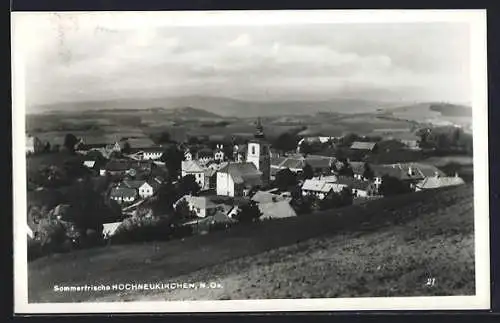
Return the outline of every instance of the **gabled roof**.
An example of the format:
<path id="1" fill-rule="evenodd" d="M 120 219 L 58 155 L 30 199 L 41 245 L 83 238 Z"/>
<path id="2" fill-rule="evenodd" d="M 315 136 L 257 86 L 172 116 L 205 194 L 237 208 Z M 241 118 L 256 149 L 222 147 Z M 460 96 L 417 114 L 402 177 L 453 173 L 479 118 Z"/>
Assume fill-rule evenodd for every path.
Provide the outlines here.
<path id="1" fill-rule="evenodd" d="M 464 180 L 462 178 L 458 177 L 428 177 L 416 184 L 417 187 L 423 189 L 433 189 L 443 187 L 461 185 L 465 184 Z"/>
<path id="2" fill-rule="evenodd" d="M 205 168 L 200 165 L 197 161 L 192 160 L 190 161 L 182 161 L 181 166 L 182 171 L 189 173 L 198 172 L 204 172 L 205 170 Z"/>
<path id="3" fill-rule="evenodd" d="M 132 167 L 131 166 L 130 162 L 122 160 L 111 160 L 106 164 L 105 169 L 109 171 L 125 171 L 130 169 Z"/>
<path id="4" fill-rule="evenodd" d="M 365 150 L 373 150 L 376 145 L 376 143 L 372 142 L 362 142 L 357 141 L 353 142 L 350 148 L 352 149 Z"/>
<path id="5" fill-rule="evenodd" d="M 213 157 L 214 153 L 214 151 L 208 148 L 203 148 L 197 152 L 197 156 L 198 158 Z"/>
<path id="6" fill-rule="evenodd" d="M 112 189 L 111 187 L 110 196 L 113 197 L 119 197 L 136 198 L 138 195 L 138 193 L 136 189 L 127 187 L 113 187 Z"/>
<path id="7" fill-rule="evenodd" d="M 365 169 L 365 162 L 356 162 L 352 161 L 354 162 L 349 162 L 350 165 L 355 175 L 356 174 L 361 175 L 364 173 Z"/>
<path id="8" fill-rule="evenodd" d="M 267 219 L 278 218 L 284 218 L 297 216 L 296 212 L 291 206 L 289 202 L 283 200 L 275 202 L 267 203 L 259 203 L 258 205 L 259 209 L 262 213 L 261 218 Z"/>
<path id="9" fill-rule="evenodd" d="M 333 187 L 332 183 L 327 183 L 326 181 L 310 179 L 306 179 L 308 180 L 305 180 L 302 186 L 302 190 L 303 190 L 326 193 L 330 192 L 333 188 Z"/>
<path id="10" fill-rule="evenodd" d="M 148 147 L 140 148 L 140 151 L 151 153 L 163 153 L 165 151 L 165 147 L 156 146 L 154 147 Z"/>
<path id="11" fill-rule="evenodd" d="M 360 190 L 368 190 L 369 186 L 370 186 L 370 182 L 366 181 L 358 180 L 354 178 L 345 176 L 341 176 L 339 177 L 338 178 L 337 183 L 346 185 L 351 188 L 353 189 Z"/>
<path id="12" fill-rule="evenodd" d="M 219 172 L 228 174 L 232 177 L 233 181 L 237 184 L 244 184 L 257 185 L 261 184 L 261 179 L 262 173 L 257 169 L 253 163 L 249 162 L 242 163 L 229 163 L 220 169 Z"/>

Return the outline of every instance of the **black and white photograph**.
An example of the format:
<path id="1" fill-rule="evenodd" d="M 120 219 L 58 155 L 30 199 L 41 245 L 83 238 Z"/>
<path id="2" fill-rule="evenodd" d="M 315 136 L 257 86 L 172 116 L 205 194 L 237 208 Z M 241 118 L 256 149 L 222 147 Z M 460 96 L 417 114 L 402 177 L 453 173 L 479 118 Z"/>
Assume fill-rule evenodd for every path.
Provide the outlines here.
<path id="1" fill-rule="evenodd" d="M 205 312 L 481 309 L 490 308 L 486 32 L 486 10 L 410 10 L 344 11 L 328 10 L 286 11 L 104 12 L 12 12 L 15 309 L 20 313 L 152 312 Z"/>

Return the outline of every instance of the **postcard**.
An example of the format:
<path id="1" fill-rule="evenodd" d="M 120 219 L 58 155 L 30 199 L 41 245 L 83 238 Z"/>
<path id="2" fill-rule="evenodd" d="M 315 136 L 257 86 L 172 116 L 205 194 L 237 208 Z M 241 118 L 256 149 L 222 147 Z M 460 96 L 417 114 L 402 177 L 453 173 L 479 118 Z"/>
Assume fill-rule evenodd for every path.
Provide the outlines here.
<path id="1" fill-rule="evenodd" d="M 280 11 L 104 12 L 12 12 L 14 248 L 15 313 L 21 314 L 44 313 L 105 313 L 152 312 L 161 313 L 490 309 L 486 10 L 286 10 Z"/>

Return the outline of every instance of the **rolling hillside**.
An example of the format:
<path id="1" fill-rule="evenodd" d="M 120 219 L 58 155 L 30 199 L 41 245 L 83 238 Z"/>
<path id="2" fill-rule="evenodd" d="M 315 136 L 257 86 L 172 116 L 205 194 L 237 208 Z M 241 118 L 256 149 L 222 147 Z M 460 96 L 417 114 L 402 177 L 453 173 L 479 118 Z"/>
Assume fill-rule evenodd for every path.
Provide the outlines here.
<path id="1" fill-rule="evenodd" d="M 173 97 L 142 99 L 128 99 L 88 102 L 71 102 L 29 107 L 28 112 L 33 113 L 46 113 L 52 111 L 123 110 L 172 109 L 187 107 L 191 107 L 204 110 L 221 116 L 234 117 L 243 117 L 295 115 L 308 114 L 319 112 L 357 113 L 364 112 L 374 112 L 377 108 L 394 106 L 394 104 L 364 100 L 346 99 L 332 99 L 324 101 L 257 101 L 243 100 L 221 97 L 193 96 L 185 97 Z"/>
<path id="2" fill-rule="evenodd" d="M 374 201 L 369 203 L 310 215 L 238 227 L 226 232 L 221 232 L 174 241 L 100 248 L 42 258 L 29 263 L 29 302 L 106 301 L 149 299 L 242 299 L 246 298 L 305 297 L 379 296 L 442 295 L 473 294 L 474 281 L 472 185 L 406 195 Z M 196 280 L 207 278 L 220 280 L 225 289 L 208 291 L 177 291 L 173 293 L 136 291 L 129 294 L 113 292 L 74 293 L 57 293 L 53 291 L 53 285 L 98 284 L 107 284 L 143 281 L 154 282 Z M 436 277 L 437 285 L 429 290 L 423 286 L 428 276 Z"/>

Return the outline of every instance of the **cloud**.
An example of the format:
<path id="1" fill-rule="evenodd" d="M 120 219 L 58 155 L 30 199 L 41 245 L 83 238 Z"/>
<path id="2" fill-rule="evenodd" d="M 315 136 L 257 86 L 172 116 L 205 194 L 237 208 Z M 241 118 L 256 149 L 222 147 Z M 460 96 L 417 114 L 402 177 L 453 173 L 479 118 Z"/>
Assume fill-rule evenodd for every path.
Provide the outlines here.
<path id="1" fill-rule="evenodd" d="M 103 99 L 119 97 L 160 96 L 182 93 L 208 95 L 239 96 L 252 97 L 264 93 L 282 98 L 305 97 L 321 99 L 338 96 L 347 96 L 388 100 L 403 97 L 413 100 L 441 97 L 443 101 L 458 98 L 467 100 L 469 93 L 468 38 L 462 27 L 446 25 L 426 26 L 387 26 L 359 25 L 353 26 L 325 25 L 264 27 L 260 26 L 210 27 L 164 27 L 169 22 L 143 13 L 125 18 L 119 15 L 83 14 L 63 18 L 52 15 L 36 15 L 17 23 L 22 27 L 23 50 L 27 65 L 27 100 L 34 103 L 48 103 L 54 101 Z"/>
<path id="2" fill-rule="evenodd" d="M 241 34 L 236 38 L 230 42 L 229 42 L 228 46 L 233 47 L 246 47 L 250 45 L 251 45 L 252 42 L 250 36 L 247 34 Z"/>

